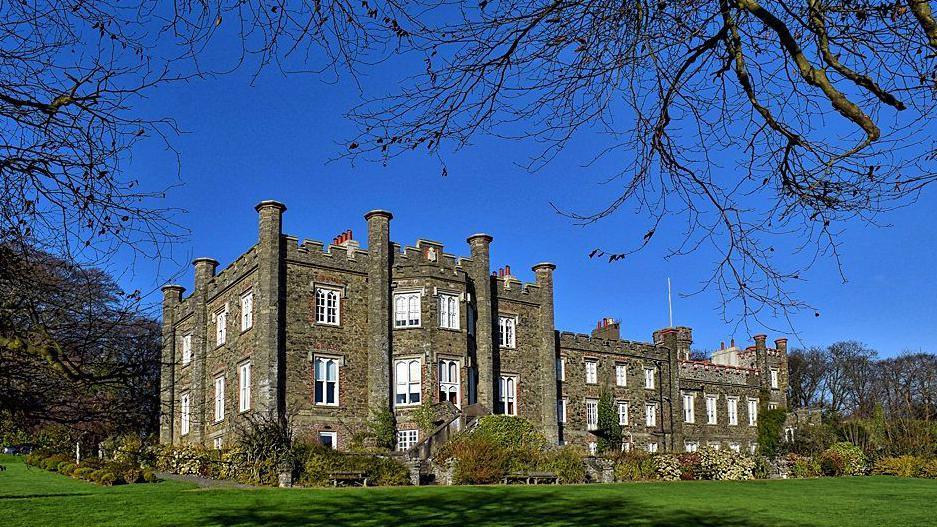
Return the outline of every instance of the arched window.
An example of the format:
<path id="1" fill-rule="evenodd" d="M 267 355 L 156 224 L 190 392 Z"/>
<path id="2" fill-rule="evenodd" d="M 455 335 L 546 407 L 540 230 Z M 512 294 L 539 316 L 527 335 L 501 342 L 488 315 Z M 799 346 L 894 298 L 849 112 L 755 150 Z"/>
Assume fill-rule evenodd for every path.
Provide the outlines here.
<path id="1" fill-rule="evenodd" d="M 340 325 L 340 291 L 335 289 L 320 287 L 316 289 L 316 322 L 321 324 L 336 325 Z"/>
<path id="2" fill-rule="evenodd" d="M 421 400 L 421 364 L 419 359 L 408 359 L 406 360 L 398 360 L 395 364 L 395 405 L 402 405 L 419 404 Z"/>

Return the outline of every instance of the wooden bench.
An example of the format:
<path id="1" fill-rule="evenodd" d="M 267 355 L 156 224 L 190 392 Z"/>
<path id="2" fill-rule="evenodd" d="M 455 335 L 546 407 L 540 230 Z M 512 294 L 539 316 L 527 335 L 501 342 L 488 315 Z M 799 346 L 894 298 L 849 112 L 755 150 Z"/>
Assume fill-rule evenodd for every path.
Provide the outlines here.
<path id="1" fill-rule="evenodd" d="M 368 479 L 363 472 L 357 471 L 348 471 L 344 472 L 333 472 L 329 474 L 329 478 L 333 486 L 337 487 L 342 486 L 360 486 L 367 487 Z"/>
<path id="2" fill-rule="evenodd" d="M 547 472 L 531 472 L 525 473 L 515 472 L 506 475 L 502 481 L 505 484 L 518 483 L 531 484 L 535 485 L 540 484 L 559 484 L 559 479 L 556 474 Z"/>

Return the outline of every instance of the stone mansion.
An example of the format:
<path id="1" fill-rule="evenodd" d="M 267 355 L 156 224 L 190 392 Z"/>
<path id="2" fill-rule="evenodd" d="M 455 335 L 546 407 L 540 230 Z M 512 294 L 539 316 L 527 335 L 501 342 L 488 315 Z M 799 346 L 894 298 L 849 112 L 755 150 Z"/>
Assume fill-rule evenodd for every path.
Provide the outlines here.
<path id="1" fill-rule="evenodd" d="M 480 233 L 467 237 L 468 256 L 451 255 L 440 243 L 419 239 L 414 246 L 401 246 L 391 241 L 391 213 L 379 209 L 367 213 L 367 247 L 363 249 L 348 230 L 328 244 L 296 238 L 282 232 L 283 203 L 264 201 L 257 205 L 259 233 L 257 242 L 221 272 L 212 258 L 194 259 L 194 291 L 186 297 L 180 285 L 163 286 L 163 307 L 160 438 L 163 443 L 223 446 L 247 411 L 289 415 L 294 427 L 335 448 L 346 449 L 354 433 L 364 429 L 374 409 L 390 409 L 396 417 L 398 450 L 408 450 L 423 439 L 413 413 L 425 402 L 450 402 L 458 409 L 522 416 L 539 427 L 550 442 L 594 448 L 600 393 L 612 392 L 627 447 L 658 451 L 692 451 L 702 446 L 746 450 L 754 447 L 759 409 L 786 405 L 787 369 L 786 338 L 768 347 L 765 335 L 755 335 L 753 345 L 743 348 L 721 346 L 709 361 L 690 360 L 691 328 L 677 327 L 655 330 L 650 342 L 621 340 L 617 321 L 603 318 L 590 335 L 557 331 L 554 322 L 554 264 L 533 264 L 534 282 L 521 282 L 508 267 L 494 270 L 488 252 L 493 237 Z"/>

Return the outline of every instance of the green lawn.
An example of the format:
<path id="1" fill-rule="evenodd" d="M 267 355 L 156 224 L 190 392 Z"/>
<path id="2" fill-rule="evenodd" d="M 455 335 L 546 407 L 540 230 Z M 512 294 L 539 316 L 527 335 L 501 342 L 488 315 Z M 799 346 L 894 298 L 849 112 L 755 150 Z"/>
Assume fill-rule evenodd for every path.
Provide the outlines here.
<path id="1" fill-rule="evenodd" d="M 881 477 L 805 480 L 735 482 L 690 482 L 526 487 L 451 487 L 340 489 L 198 489 L 188 484 L 169 482 L 104 488 L 34 468 L 28 469 L 18 458 L 0 456 L 8 471 L 0 472 L 0 526 L 206 525 L 253 525 L 276 526 L 305 525 L 350 526 L 407 525 L 454 525 L 462 527 L 481 525 L 562 526 L 618 525 L 653 526 L 731 526 L 818 525 L 841 526 L 868 525 L 908 526 L 937 525 L 937 481 Z"/>

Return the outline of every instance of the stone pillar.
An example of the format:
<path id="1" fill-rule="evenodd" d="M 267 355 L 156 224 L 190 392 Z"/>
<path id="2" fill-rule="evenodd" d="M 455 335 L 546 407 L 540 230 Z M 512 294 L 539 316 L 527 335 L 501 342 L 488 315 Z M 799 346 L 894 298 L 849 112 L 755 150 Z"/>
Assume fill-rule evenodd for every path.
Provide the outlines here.
<path id="1" fill-rule="evenodd" d="M 676 342 L 678 359 L 683 360 L 689 360 L 693 340 L 692 335 L 692 329 L 684 326 L 678 326 L 673 329 L 677 329 Z"/>
<path id="2" fill-rule="evenodd" d="M 536 283 L 540 286 L 541 296 L 540 314 L 541 348 L 539 369 L 541 377 L 541 385 L 542 429 L 548 442 L 554 444 L 559 444 L 559 434 L 557 418 L 557 389 L 556 362 L 557 356 L 555 326 L 554 321 L 554 298 L 553 275 L 556 266 L 551 263 L 538 263 L 532 269 L 536 276 Z"/>
<path id="3" fill-rule="evenodd" d="M 282 235 L 282 216 L 287 208 L 283 203 L 266 199 L 255 206 L 258 216 L 257 269 L 257 287 L 253 292 L 255 321 L 254 325 L 256 350 L 252 358 L 253 392 L 252 407 L 269 415 L 281 417 L 285 416 L 285 328 L 284 324 L 285 284 L 285 241 Z"/>
<path id="4" fill-rule="evenodd" d="M 669 433 L 669 437 L 665 438 L 665 449 L 673 451 L 681 451 L 683 446 L 683 413 L 679 374 L 679 328 L 668 328 L 654 332 L 653 339 L 655 344 L 666 348 L 666 361 L 661 364 L 658 381 L 662 399 L 660 411 L 661 422 L 665 433 Z"/>
<path id="5" fill-rule="evenodd" d="M 492 313 L 492 287 L 490 273 L 490 245 L 493 238 L 486 234 L 475 234 L 466 239 L 470 247 L 472 263 L 468 274 L 474 286 L 476 314 L 475 343 L 475 362 L 477 370 L 477 402 L 494 413 L 497 394 L 494 367 L 494 333 L 493 326 L 496 313 Z"/>
<path id="6" fill-rule="evenodd" d="M 162 287 L 163 298 L 162 307 L 162 315 L 160 385 L 160 442 L 164 444 L 172 444 L 173 434 L 175 401 L 174 397 L 176 352 L 175 347 L 177 343 L 175 331 L 175 309 L 181 301 L 184 288 L 178 285 L 170 284 Z"/>
<path id="7" fill-rule="evenodd" d="M 776 348 L 780 356 L 778 365 L 779 371 L 779 388 L 778 401 L 782 407 L 788 408 L 787 393 L 787 389 L 789 382 L 789 377 L 787 351 L 788 338 L 779 338 L 775 340 Z"/>
<path id="8" fill-rule="evenodd" d="M 206 371 L 206 358 L 215 345 L 214 335 L 208 331 L 209 319 L 207 309 L 207 290 L 208 284 L 215 274 L 218 262 L 211 258 L 202 257 L 193 260 L 194 272 L 194 283 L 195 287 L 192 296 L 194 329 L 192 335 L 192 343 L 191 384 L 189 388 L 190 398 L 190 422 L 189 443 L 201 443 L 204 438 L 204 427 L 207 422 L 206 387 L 208 382 Z"/>
<path id="9" fill-rule="evenodd" d="M 389 231 L 390 222 L 393 216 L 390 212 L 382 210 L 373 210 L 364 215 L 368 225 L 368 366 L 368 405 L 371 412 L 391 408 L 390 381 L 392 373 L 391 368 L 391 278 L 392 250 Z"/>
<path id="10" fill-rule="evenodd" d="M 768 363 L 766 340 L 767 336 L 763 334 L 758 334 L 753 337 L 755 341 L 755 349 L 756 357 L 755 366 L 759 371 L 760 386 L 762 393 L 770 395 L 771 391 L 770 384 L 770 369 Z M 763 401 L 763 406 L 768 401 Z"/>

